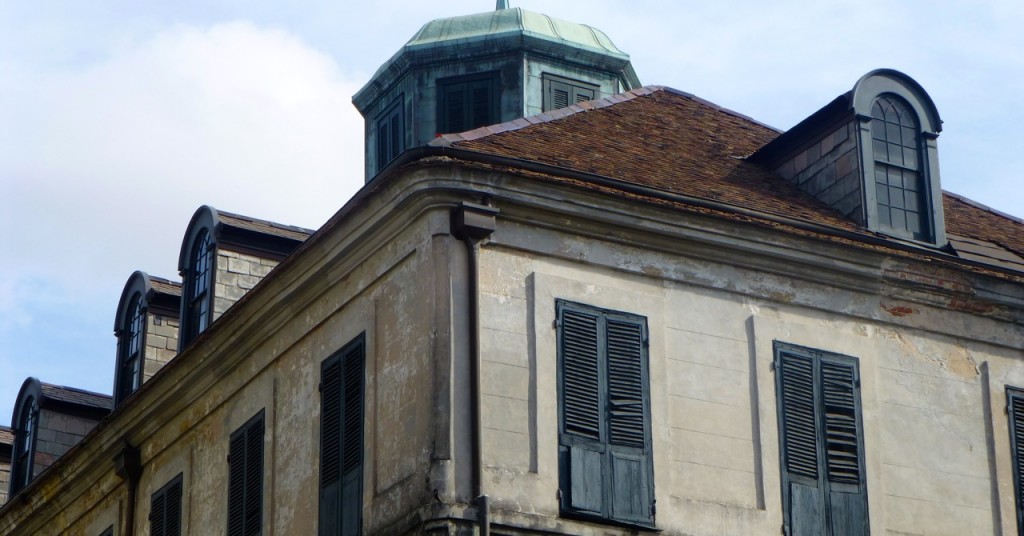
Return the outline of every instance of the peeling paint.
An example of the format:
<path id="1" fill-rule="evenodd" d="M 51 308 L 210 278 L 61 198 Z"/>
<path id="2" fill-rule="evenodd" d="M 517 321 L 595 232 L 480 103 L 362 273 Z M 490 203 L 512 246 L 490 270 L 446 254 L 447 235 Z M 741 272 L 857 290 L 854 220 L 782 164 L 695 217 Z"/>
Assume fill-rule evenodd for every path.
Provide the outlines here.
<path id="1" fill-rule="evenodd" d="M 918 311 L 910 307 L 904 306 L 888 306 L 882 303 L 881 306 L 885 311 L 894 316 L 898 317 L 902 317 L 917 313 Z"/>

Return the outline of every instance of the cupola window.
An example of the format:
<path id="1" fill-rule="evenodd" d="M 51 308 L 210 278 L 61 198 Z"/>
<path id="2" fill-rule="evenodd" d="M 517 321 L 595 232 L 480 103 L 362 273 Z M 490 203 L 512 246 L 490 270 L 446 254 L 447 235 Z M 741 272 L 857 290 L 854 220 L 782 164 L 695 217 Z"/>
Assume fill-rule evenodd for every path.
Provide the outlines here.
<path id="1" fill-rule="evenodd" d="M 211 242 L 211 236 L 205 229 L 195 242 L 187 276 L 185 306 L 187 310 L 186 325 L 184 325 L 186 344 L 192 340 L 206 329 L 210 323 L 212 274 L 214 249 Z"/>

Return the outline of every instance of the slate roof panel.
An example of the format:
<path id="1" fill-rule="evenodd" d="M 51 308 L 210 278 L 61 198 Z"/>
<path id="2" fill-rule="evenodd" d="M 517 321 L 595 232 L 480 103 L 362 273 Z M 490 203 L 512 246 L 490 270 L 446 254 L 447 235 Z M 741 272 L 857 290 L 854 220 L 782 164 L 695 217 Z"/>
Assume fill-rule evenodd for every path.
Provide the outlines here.
<path id="1" fill-rule="evenodd" d="M 222 224 L 234 227 L 271 235 L 283 237 L 303 242 L 316 231 L 295 226 L 287 225 L 269 221 L 217 210 L 217 213 Z"/>
<path id="2" fill-rule="evenodd" d="M 113 408 L 113 400 L 111 396 L 75 388 L 55 385 L 41 382 L 41 387 L 44 398 L 48 398 L 56 401 L 109 410 Z"/>

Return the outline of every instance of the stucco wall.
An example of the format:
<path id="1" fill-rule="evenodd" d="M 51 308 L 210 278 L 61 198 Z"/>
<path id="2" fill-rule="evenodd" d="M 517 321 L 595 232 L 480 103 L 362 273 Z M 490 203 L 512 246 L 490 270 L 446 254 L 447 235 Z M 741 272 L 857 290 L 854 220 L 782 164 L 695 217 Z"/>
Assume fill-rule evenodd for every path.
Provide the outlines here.
<path id="1" fill-rule="evenodd" d="M 882 295 L 814 284 L 757 271 L 531 229 L 508 226 L 482 254 L 482 300 L 487 488 L 501 521 L 580 534 L 607 534 L 599 525 L 578 524 L 558 518 L 558 420 L 555 301 L 559 298 L 646 316 L 648 321 L 657 525 L 673 534 L 774 534 L 782 524 L 779 448 L 773 340 L 857 357 L 860 366 L 871 533 L 951 535 L 1010 533 L 1016 531 L 1004 396 L 1004 384 L 1024 385 L 1019 336 L 1014 326 L 963 312 L 902 303 Z M 526 242 L 534 252 L 521 252 Z"/>

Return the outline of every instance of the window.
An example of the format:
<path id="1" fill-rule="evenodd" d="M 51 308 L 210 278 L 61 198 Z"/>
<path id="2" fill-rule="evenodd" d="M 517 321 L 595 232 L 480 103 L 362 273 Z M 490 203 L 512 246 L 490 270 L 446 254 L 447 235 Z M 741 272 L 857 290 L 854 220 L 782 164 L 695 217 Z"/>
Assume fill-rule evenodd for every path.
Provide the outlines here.
<path id="1" fill-rule="evenodd" d="M 100 536 L 112 536 L 114 535 L 113 526 L 111 526 L 102 532 Z"/>
<path id="2" fill-rule="evenodd" d="M 264 427 L 264 411 L 262 411 L 230 436 L 229 444 L 228 513 L 227 536 L 259 536 L 262 532 L 263 459 Z"/>
<path id="3" fill-rule="evenodd" d="M 151 498 L 151 506 L 149 518 L 151 536 L 181 536 L 182 474 L 180 474 L 162 488 L 153 494 Z"/>
<path id="4" fill-rule="evenodd" d="M 323 363 L 321 373 L 321 442 L 319 516 L 319 536 L 357 536 L 361 534 L 362 522 L 363 438 L 363 397 L 365 350 L 364 335 L 360 335 Z"/>
<path id="5" fill-rule="evenodd" d="M 377 171 L 381 170 L 404 150 L 403 100 L 401 96 L 387 111 L 380 116 L 377 123 Z"/>
<path id="6" fill-rule="evenodd" d="M 140 386 L 142 374 L 143 351 L 146 317 L 145 304 L 140 293 L 135 293 L 129 304 L 123 325 L 119 334 L 119 349 L 121 353 L 118 374 L 117 372 L 118 384 L 115 397 L 119 404 Z"/>
<path id="7" fill-rule="evenodd" d="M 498 80 L 497 72 L 483 75 L 438 81 L 440 99 L 438 125 L 439 133 L 455 133 L 469 130 L 498 122 L 499 118 L 498 105 L 499 101 Z"/>
<path id="8" fill-rule="evenodd" d="M 634 315 L 606 310 L 559 300 L 556 304 L 558 357 L 560 424 L 559 450 L 561 511 L 566 515 L 599 519 L 633 525 L 654 526 L 654 488 L 651 440 L 646 318 Z"/>
<path id="9" fill-rule="evenodd" d="M 1012 456 L 1013 460 L 1013 477 L 1015 493 L 1017 525 L 1019 534 L 1024 534 L 1024 458 L 1024 419 L 1024 390 L 1008 387 L 1006 391 Z"/>
<path id="10" fill-rule="evenodd" d="M 10 492 L 11 497 L 30 483 L 34 475 L 34 459 L 35 443 L 39 411 L 38 400 L 30 395 L 21 406 L 21 413 L 16 424 L 15 435 L 14 457 L 11 477 Z"/>
<path id="11" fill-rule="evenodd" d="M 872 107 L 871 132 L 874 161 L 875 189 L 879 226 L 918 240 L 928 240 L 930 235 L 928 211 L 927 190 L 923 180 L 918 121 L 907 103 L 895 95 L 885 94 L 876 99 Z"/>
<path id="12" fill-rule="evenodd" d="M 776 342 L 774 346 L 780 434 L 785 535 L 791 536 L 866 536 L 868 532 L 868 517 L 864 463 L 858 362 L 855 358 L 813 350 Z"/>
<path id="13" fill-rule="evenodd" d="M 183 331 L 181 348 L 185 347 L 208 327 L 211 320 L 212 288 L 213 269 L 215 250 L 211 242 L 211 236 L 207 230 L 203 230 L 194 242 L 183 291 L 185 295 L 183 302 L 185 321 L 181 327 Z"/>
<path id="14" fill-rule="evenodd" d="M 543 81 L 544 96 L 543 101 L 543 111 L 547 111 L 564 108 L 583 101 L 592 100 L 596 97 L 598 86 L 574 80 L 544 74 Z"/>

